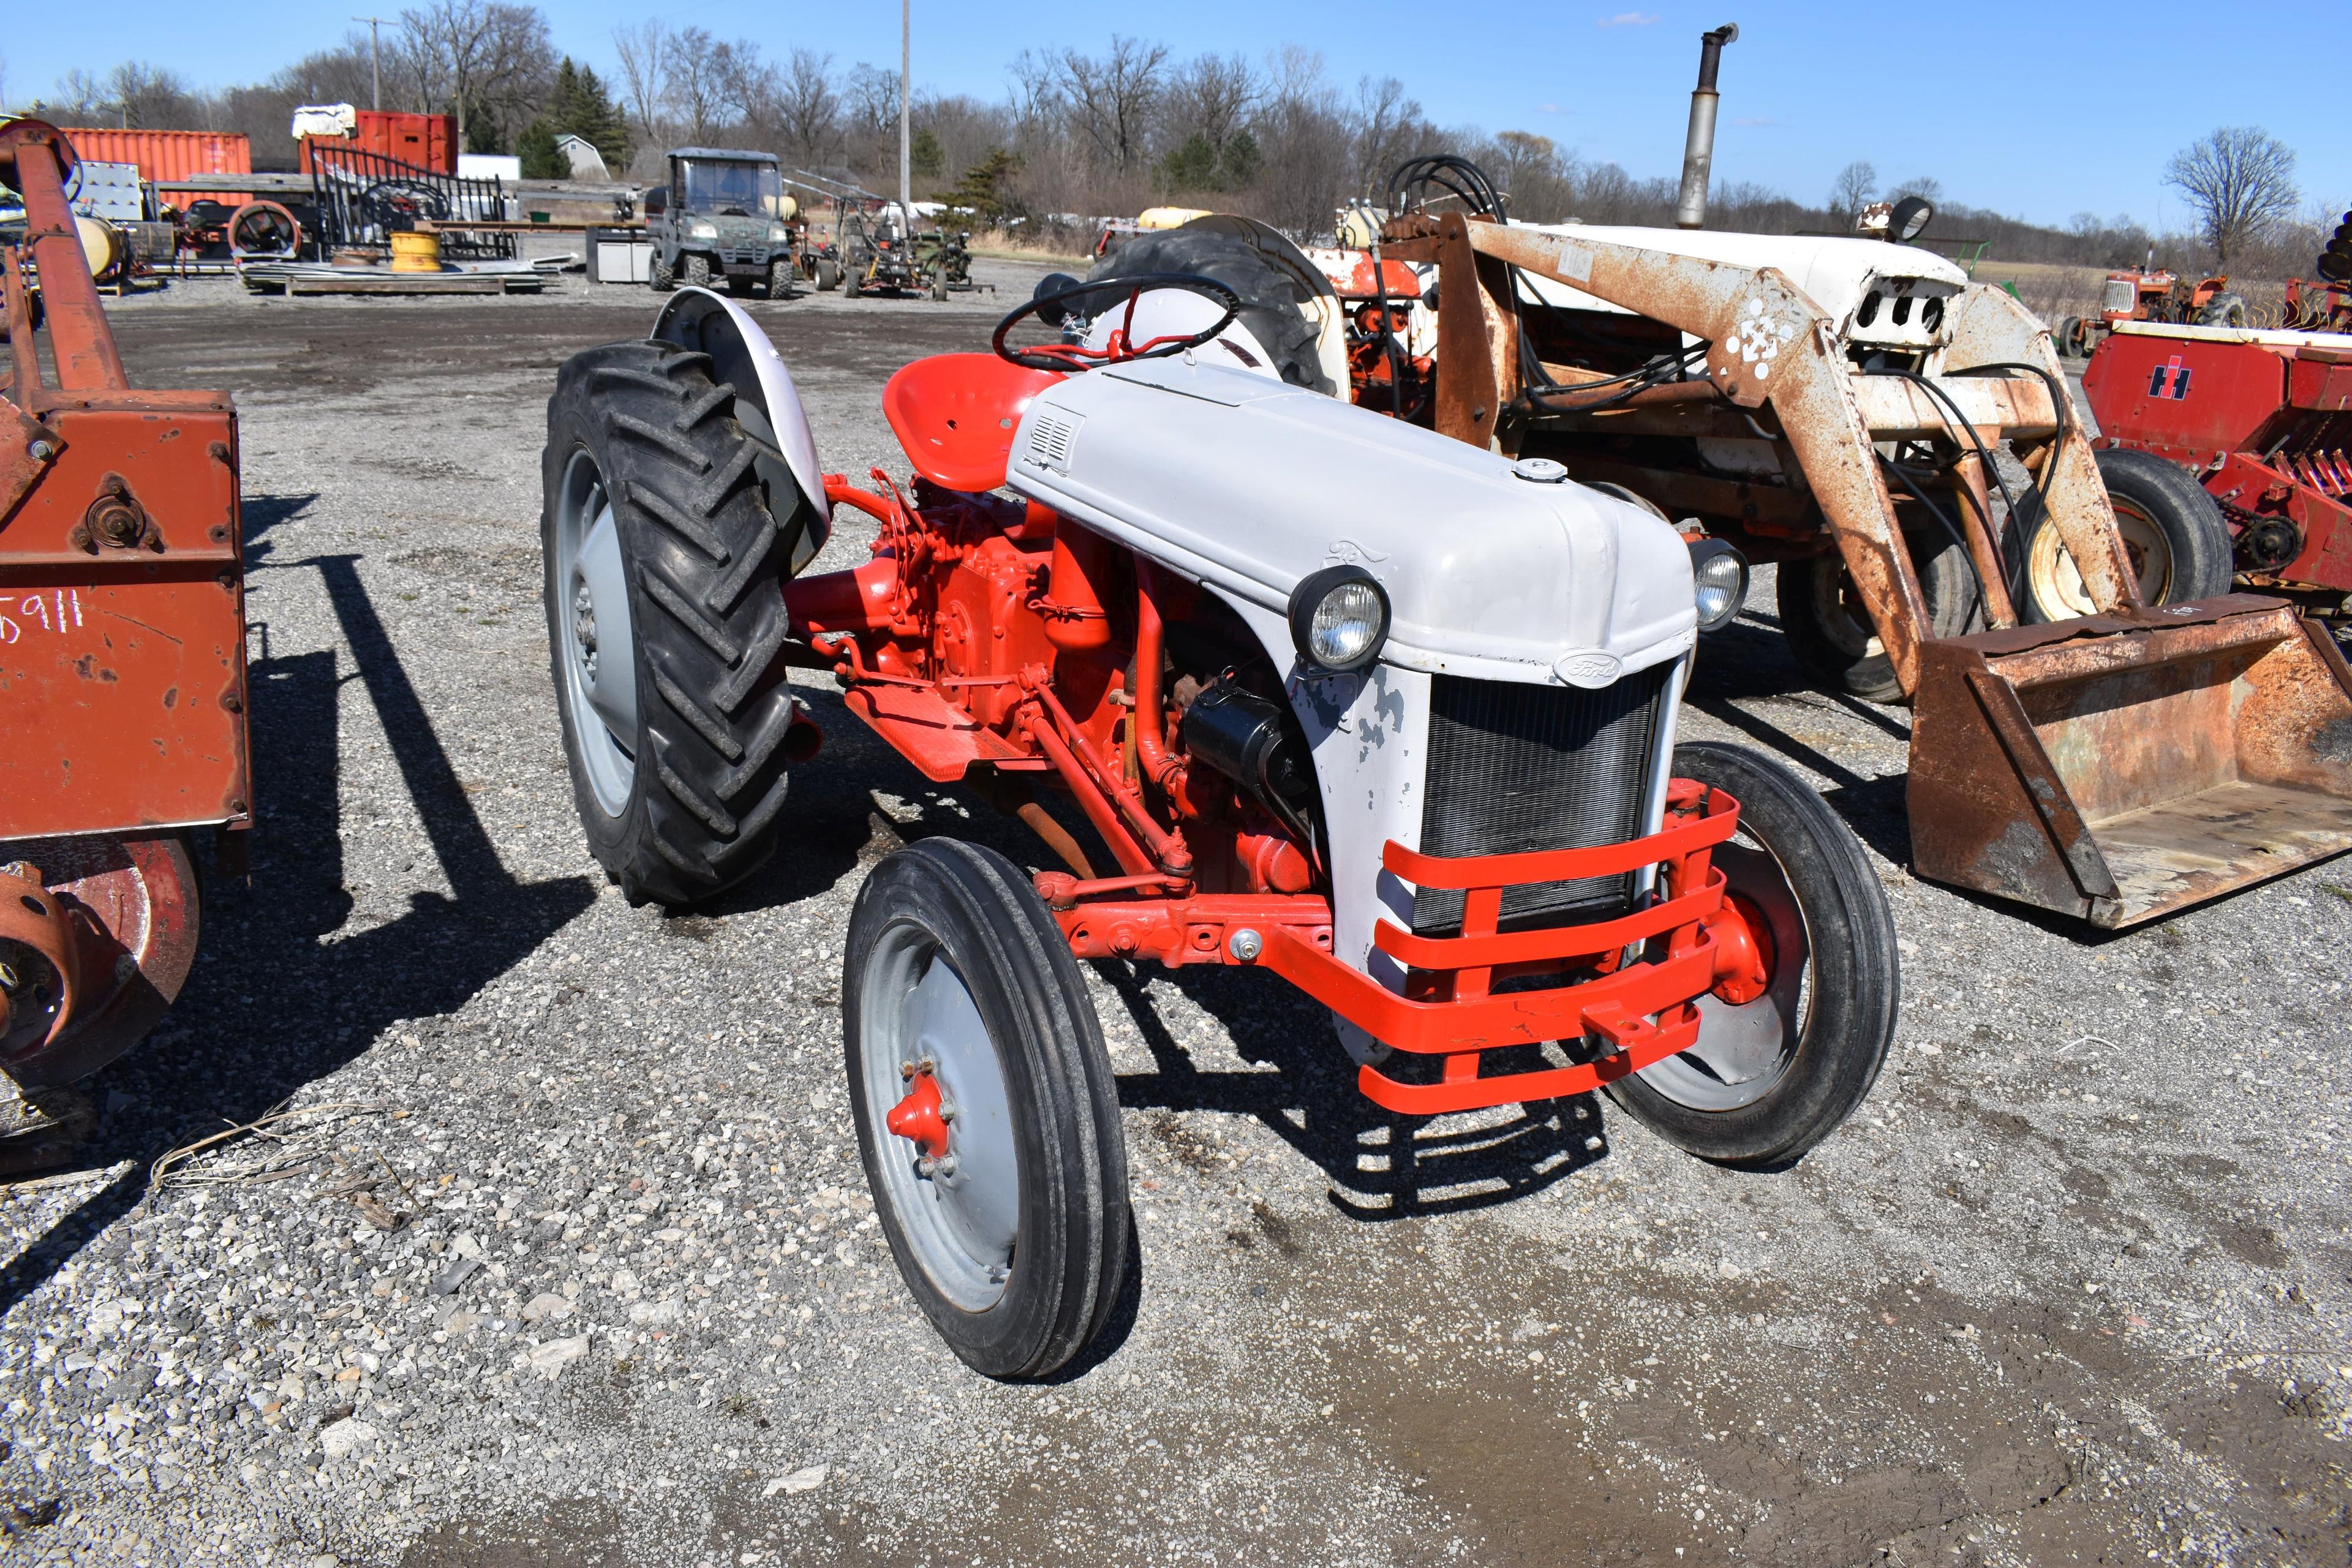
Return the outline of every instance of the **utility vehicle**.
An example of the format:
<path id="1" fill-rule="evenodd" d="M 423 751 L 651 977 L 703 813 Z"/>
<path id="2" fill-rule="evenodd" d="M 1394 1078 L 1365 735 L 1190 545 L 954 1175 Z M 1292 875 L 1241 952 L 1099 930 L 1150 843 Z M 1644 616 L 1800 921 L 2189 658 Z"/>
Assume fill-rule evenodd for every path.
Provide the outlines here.
<path id="1" fill-rule="evenodd" d="M 681 284 L 703 288 L 721 280 L 730 291 L 744 295 L 763 285 L 771 299 L 783 299 L 794 279 L 803 239 L 797 200 L 783 190 L 778 159 L 766 153 L 687 146 L 668 153 L 668 182 L 646 193 L 648 237 L 656 247 L 648 276 L 654 289 L 665 292 Z"/>

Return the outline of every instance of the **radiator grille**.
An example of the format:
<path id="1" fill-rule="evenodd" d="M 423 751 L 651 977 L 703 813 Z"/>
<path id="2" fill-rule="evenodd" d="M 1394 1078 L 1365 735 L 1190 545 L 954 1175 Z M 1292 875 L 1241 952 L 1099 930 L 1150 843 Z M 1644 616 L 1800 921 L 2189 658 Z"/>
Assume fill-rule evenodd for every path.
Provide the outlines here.
<path id="1" fill-rule="evenodd" d="M 1599 846 L 1636 837 L 1640 830 L 1670 662 L 1629 676 L 1601 690 L 1435 677 L 1433 682 L 1432 730 L 1421 847 L 1426 854 L 1458 857 Z M 1629 905 L 1633 878 L 1629 874 L 1508 889 L 1501 904 L 1505 929 L 1612 916 Z M 1459 926 L 1465 896 L 1457 890 L 1424 889 L 1417 893 L 1412 924 L 1423 934 L 1444 934 Z"/>

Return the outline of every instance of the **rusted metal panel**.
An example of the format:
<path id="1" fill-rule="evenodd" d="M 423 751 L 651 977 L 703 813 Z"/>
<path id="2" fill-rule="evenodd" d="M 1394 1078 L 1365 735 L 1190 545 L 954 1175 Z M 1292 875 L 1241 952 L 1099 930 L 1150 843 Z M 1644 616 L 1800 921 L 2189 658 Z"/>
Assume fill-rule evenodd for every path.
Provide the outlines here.
<path id="1" fill-rule="evenodd" d="M 1484 258 L 1470 241 L 1467 224 L 1460 214 L 1449 214 L 1440 220 L 1437 236 L 1440 310 L 1436 426 L 1439 432 L 1483 449 L 1493 447 L 1503 407 L 1518 394 L 1516 303 L 1506 267 Z"/>

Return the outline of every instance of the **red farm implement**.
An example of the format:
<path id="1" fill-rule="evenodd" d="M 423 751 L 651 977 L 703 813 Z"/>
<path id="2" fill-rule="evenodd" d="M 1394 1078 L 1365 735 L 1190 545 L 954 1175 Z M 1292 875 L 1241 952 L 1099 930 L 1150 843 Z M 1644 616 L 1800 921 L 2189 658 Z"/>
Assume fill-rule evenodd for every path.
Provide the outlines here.
<path id="1" fill-rule="evenodd" d="M 2323 610 L 2334 612 L 2352 588 L 2352 336 L 2303 331 L 2255 331 L 2129 323 L 2100 343 L 2084 374 L 2084 387 L 2100 430 L 2097 446 L 2146 451 L 2189 469 L 2219 503 L 2234 536 L 2235 564 L 2242 577 L 2261 587 L 2326 596 Z"/>
<path id="2" fill-rule="evenodd" d="M 197 892 L 184 839 L 193 828 L 243 829 L 251 824 L 236 412 L 224 393 L 134 389 L 127 377 L 81 252 L 63 188 L 76 158 L 62 134 L 37 121 L 0 123 L 0 178 L 24 196 L 28 226 L 23 244 L 0 253 L 7 354 L 0 371 L 0 1070 L 24 1089 L 65 1084 L 94 1071 L 142 1037 L 177 993 L 196 951 Z M 42 323 L 53 381 L 44 381 Z"/>

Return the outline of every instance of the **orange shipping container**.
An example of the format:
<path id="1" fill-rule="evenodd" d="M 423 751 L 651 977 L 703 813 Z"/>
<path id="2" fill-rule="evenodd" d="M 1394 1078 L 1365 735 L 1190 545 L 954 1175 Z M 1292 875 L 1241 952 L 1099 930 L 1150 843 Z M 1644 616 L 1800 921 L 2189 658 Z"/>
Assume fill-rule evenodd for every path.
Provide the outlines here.
<path id="1" fill-rule="evenodd" d="M 249 141 L 246 134 L 210 132 L 68 128 L 62 128 L 79 158 L 100 162 L 136 163 L 143 179 L 150 181 L 184 181 L 216 174 L 249 174 L 252 171 Z"/>
<path id="2" fill-rule="evenodd" d="M 354 134 L 348 139 L 302 138 L 300 148 L 300 168 L 307 174 L 311 168 L 311 145 L 314 140 L 331 140 L 337 144 L 347 144 L 440 174 L 454 174 L 457 169 L 457 140 L 456 116 L 357 110 Z"/>

